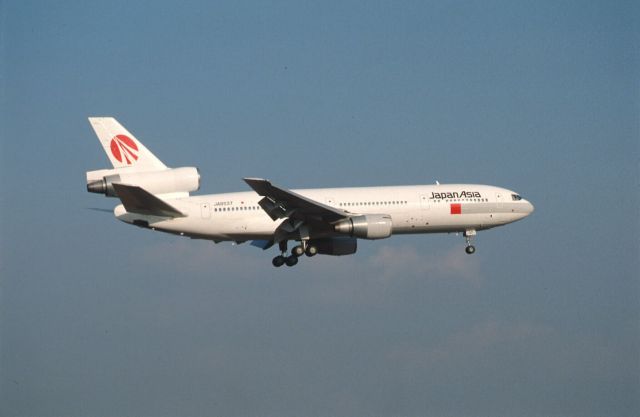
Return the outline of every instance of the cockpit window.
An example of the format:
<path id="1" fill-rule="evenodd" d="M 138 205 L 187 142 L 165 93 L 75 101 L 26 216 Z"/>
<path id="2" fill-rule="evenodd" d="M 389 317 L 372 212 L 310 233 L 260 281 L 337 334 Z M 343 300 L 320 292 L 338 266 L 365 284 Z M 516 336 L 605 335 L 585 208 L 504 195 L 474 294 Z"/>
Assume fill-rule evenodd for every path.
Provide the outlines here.
<path id="1" fill-rule="evenodd" d="M 522 197 L 521 196 L 516 194 L 512 194 L 511 197 L 512 195 L 512 200 L 514 201 L 518 201 L 522 199 Z"/>

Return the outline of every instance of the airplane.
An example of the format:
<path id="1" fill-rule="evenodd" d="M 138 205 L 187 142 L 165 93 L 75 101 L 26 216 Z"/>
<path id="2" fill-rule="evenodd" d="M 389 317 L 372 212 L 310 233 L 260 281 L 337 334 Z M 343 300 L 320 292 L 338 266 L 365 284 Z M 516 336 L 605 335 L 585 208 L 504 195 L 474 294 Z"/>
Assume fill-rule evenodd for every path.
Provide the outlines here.
<path id="1" fill-rule="evenodd" d="M 203 195 L 189 195 L 200 188 L 200 173 L 196 167 L 169 168 L 113 117 L 90 117 L 89 121 L 114 168 L 86 172 L 88 192 L 119 198 L 121 204 L 114 208 L 114 216 L 123 222 L 144 228 L 217 243 L 225 241 L 240 243 L 251 241 L 251 245 L 264 249 L 277 245 L 279 252 L 271 261 L 275 267 L 296 265 L 301 256 L 330 255 L 336 256 L 355 254 L 358 239 L 374 240 L 388 238 L 393 235 L 427 233 L 463 233 L 467 255 L 477 251 L 471 241 L 479 231 L 505 225 L 525 218 L 534 211 L 534 206 L 516 192 L 495 186 L 467 184 L 445 184 L 309 189 L 289 190 L 262 178 L 242 178 L 252 191 Z M 296 243 L 289 253 L 287 245 L 290 241 Z"/>

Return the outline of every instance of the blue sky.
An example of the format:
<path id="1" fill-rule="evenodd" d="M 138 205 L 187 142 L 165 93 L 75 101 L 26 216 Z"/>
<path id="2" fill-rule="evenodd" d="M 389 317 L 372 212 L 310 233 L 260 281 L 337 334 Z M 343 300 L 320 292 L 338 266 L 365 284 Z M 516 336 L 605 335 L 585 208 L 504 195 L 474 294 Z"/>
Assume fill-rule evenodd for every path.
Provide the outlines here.
<path id="1" fill-rule="evenodd" d="M 0 243 L 0 414 L 15 416 L 203 416 L 355 416 L 493 416 L 631 416 L 640 413 L 639 254 L 639 107 L 638 6 L 630 2 L 200 2 L 1 2 Z M 465 256 L 463 238 L 452 235 L 411 236 L 363 243 L 353 258 L 316 257 L 288 270 L 271 268 L 271 254 L 246 246 L 216 245 L 131 228 L 96 208 L 111 209 L 117 202 L 85 192 L 84 171 L 107 167 L 107 160 L 86 119 L 90 116 L 115 116 L 169 166 L 199 166 L 203 193 L 248 190 L 241 177 L 264 176 L 290 188 L 461 182 L 491 184 L 515 189 L 535 204 L 536 212 L 525 221 L 478 234 L 476 255 Z"/>

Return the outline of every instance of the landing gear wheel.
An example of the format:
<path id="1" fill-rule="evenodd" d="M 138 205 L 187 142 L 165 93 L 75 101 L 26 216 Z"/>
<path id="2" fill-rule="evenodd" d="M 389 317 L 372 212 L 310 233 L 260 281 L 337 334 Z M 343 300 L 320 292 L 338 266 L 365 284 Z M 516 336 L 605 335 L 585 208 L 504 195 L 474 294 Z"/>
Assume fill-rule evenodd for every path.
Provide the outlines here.
<path id="1" fill-rule="evenodd" d="M 286 259 L 284 256 L 279 255 L 275 257 L 274 257 L 272 261 L 273 266 L 275 267 L 279 267 L 283 265 L 286 261 L 287 257 Z"/>
<path id="2" fill-rule="evenodd" d="M 298 257 L 302 256 L 305 252 L 303 246 L 299 245 L 292 248 L 291 253 L 293 256 Z"/>
<path id="3" fill-rule="evenodd" d="M 293 255 L 286 258 L 285 257 L 285 262 L 287 266 L 291 267 L 297 264 L 298 262 L 298 257 L 297 257 Z"/>
<path id="4" fill-rule="evenodd" d="M 468 254 L 472 254 L 475 253 L 475 248 L 472 244 L 472 239 L 476 234 L 476 230 L 474 229 L 468 229 L 463 234 L 465 238 L 466 244 L 465 252 Z"/>
<path id="5" fill-rule="evenodd" d="M 318 248 L 312 245 L 308 245 L 306 249 L 305 254 L 309 257 L 315 256 L 318 252 Z"/>

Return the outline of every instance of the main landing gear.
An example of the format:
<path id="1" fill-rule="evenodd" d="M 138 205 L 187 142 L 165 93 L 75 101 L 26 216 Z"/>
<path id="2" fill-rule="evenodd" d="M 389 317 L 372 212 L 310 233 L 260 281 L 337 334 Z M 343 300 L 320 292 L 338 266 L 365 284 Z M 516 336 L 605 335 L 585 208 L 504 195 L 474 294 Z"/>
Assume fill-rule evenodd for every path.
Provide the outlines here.
<path id="1" fill-rule="evenodd" d="M 471 245 L 472 237 L 476 235 L 476 231 L 474 230 L 468 230 L 463 233 L 465 238 L 466 244 L 465 252 L 468 254 L 472 254 L 476 252 L 475 246 Z"/>
<path id="2" fill-rule="evenodd" d="M 272 261 L 273 266 L 278 267 L 279 267 L 285 264 L 285 262 L 288 266 L 292 266 L 294 265 L 298 262 L 297 258 L 293 256 L 287 257 L 281 255 L 277 255 L 279 256 L 274 257 Z"/>
<path id="3" fill-rule="evenodd" d="M 300 245 L 293 247 L 289 256 L 284 256 L 287 252 L 287 243 L 288 242 L 284 241 L 279 243 L 281 254 L 273 258 L 272 263 L 274 267 L 279 267 L 285 264 L 290 267 L 296 265 L 298 262 L 298 258 L 304 255 L 310 257 L 314 256 L 319 252 L 316 246 L 310 244 L 306 241 L 302 241 Z"/>

